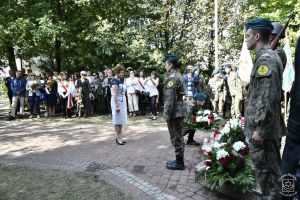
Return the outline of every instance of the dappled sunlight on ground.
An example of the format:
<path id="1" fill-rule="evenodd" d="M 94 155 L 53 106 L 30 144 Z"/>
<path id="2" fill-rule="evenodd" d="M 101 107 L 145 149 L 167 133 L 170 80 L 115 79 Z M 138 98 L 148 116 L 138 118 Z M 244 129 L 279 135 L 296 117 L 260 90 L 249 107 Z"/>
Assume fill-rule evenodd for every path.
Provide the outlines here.
<path id="1" fill-rule="evenodd" d="M 49 123 L 31 122 L 22 121 L 6 122 L 1 122 L 0 135 L 0 156 L 5 156 L 10 158 L 23 156 L 34 153 L 40 153 L 53 150 L 60 148 L 84 144 L 99 143 L 109 141 L 113 141 L 115 137 L 114 129 L 110 121 L 107 120 L 106 123 L 90 124 L 85 124 L 77 123 L 76 119 L 68 122 L 62 120 L 58 123 L 48 122 Z M 152 126 L 140 124 L 138 125 L 129 124 L 123 128 L 124 135 L 124 139 L 127 140 L 138 143 L 138 141 L 144 137 L 150 137 L 156 133 L 164 130 L 167 128 L 156 127 L 154 131 Z M 169 146 L 158 146 L 157 149 L 165 149 Z M 139 152 L 145 151 L 145 149 L 140 149 Z"/>

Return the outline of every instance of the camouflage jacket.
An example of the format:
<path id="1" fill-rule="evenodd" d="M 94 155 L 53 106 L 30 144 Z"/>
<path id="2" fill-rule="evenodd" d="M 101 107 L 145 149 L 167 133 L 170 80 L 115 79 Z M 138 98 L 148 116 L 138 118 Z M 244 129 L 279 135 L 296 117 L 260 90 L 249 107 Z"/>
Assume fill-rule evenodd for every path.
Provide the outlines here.
<path id="1" fill-rule="evenodd" d="M 276 53 L 277 53 L 281 60 L 283 65 L 283 68 L 284 70 L 287 62 L 287 59 L 285 51 L 279 46 L 274 50 L 275 52 Z"/>
<path id="2" fill-rule="evenodd" d="M 214 92 L 215 90 L 215 96 L 214 101 L 217 101 L 221 99 L 225 101 L 227 93 L 226 81 L 222 78 L 220 78 L 216 80 L 215 85 Z"/>
<path id="3" fill-rule="evenodd" d="M 164 80 L 164 110 L 163 115 L 164 117 L 167 121 L 172 119 L 173 118 L 184 117 L 185 115 L 185 107 L 183 103 L 183 95 L 185 94 L 182 75 L 177 71 L 174 71 L 174 72 L 167 74 Z"/>
<path id="4" fill-rule="evenodd" d="M 262 48 L 259 52 L 257 52 L 255 63 L 251 73 L 251 78 L 247 98 L 248 103 L 245 114 L 245 133 L 248 139 L 251 139 L 254 131 L 257 131 L 264 140 L 271 140 L 280 138 L 286 134 L 286 128 L 281 114 L 280 105 L 282 82 L 283 67 L 279 57 L 268 45 Z"/>
<path id="5" fill-rule="evenodd" d="M 242 97 L 242 82 L 237 73 L 235 72 L 231 73 L 230 73 L 227 79 L 228 87 L 229 87 L 229 91 L 231 96 L 237 96 Z"/>

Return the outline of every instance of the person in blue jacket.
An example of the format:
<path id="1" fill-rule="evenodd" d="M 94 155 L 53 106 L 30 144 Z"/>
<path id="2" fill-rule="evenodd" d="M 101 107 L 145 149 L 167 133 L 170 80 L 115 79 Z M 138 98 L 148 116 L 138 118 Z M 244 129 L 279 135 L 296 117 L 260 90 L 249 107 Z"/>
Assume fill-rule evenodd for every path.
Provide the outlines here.
<path id="1" fill-rule="evenodd" d="M 16 77 L 11 81 L 11 89 L 13 93 L 12 104 L 11 113 L 9 119 L 10 120 L 14 120 L 15 118 L 16 109 L 18 101 L 20 102 L 20 115 L 23 115 L 24 111 L 24 99 L 26 88 L 26 80 L 22 78 L 22 73 L 19 69 L 16 73 Z"/>
<path id="2" fill-rule="evenodd" d="M 9 98 L 9 107 L 11 111 L 12 101 L 13 93 L 11 89 L 11 83 L 12 81 L 15 77 L 15 72 L 13 70 L 9 70 L 9 76 L 5 78 L 5 84 L 7 88 L 7 94 Z"/>
<path id="3" fill-rule="evenodd" d="M 198 86 L 200 79 L 198 72 L 199 71 L 194 71 L 194 67 L 192 65 L 188 65 L 187 67 L 187 71 L 186 72 L 183 76 L 184 84 L 185 93 L 185 97 L 188 98 L 193 99 L 194 95 L 198 92 Z"/>
<path id="4" fill-rule="evenodd" d="M 194 71 L 194 67 L 191 65 L 189 65 L 188 64 L 186 73 L 183 75 L 184 85 L 185 94 L 183 98 L 184 102 L 185 100 L 185 105 L 188 107 L 188 105 L 193 105 L 195 104 L 195 100 L 194 97 L 199 91 L 198 92 L 198 87 L 200 79 L 198 71 Z M 184 129 L 183 135 L 188 135 L 187 145 L 190 145 L 199 146 L 200 144 L 194 140 L 194 137 L 195 131 L 191 130 L 188 130 Z M 189 108 L 187 108 L 188 109 L 189 111 Z"/>

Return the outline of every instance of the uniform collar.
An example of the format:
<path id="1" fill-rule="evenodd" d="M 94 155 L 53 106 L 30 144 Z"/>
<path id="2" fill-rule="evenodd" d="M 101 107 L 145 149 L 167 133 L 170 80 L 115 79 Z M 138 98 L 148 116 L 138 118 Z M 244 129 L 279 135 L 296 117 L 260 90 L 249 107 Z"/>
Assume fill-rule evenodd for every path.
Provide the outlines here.
<path id="1" fill-rule="evenodd" d="M 266 51 L 264 50 L 271 49 L 271 46 L 268 44 L 264 45 L 256 54 L 256 56 L 255 63 L 259 57 Z"/>

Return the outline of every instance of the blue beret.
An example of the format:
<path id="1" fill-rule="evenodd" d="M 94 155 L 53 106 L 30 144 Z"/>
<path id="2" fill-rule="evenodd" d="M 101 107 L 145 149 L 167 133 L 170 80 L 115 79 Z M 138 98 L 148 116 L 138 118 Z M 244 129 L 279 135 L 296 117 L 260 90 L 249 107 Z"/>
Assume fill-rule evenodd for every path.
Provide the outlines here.
<path id="1" fill-rule="evenodd" d="M 204 93 L 198 92 L 200 93 L 195 94 L 194 99 L 199 101 L 203 101 L 207 99 L 207 95 Z"/>
<path id="2" fill-rule="evenodd" d="M 175 55 L 167 55 L 165 59 L 165 61 L 172 62 L 179 62 L 179 58 Z"/>
<path id="3" fill-rule="evenodd" d="M 247 30 L 250 29 L 264 29 L 271 30 L 271 32 L 274 28 L 272 24 L 269 20 L 258 18 L 259 19 L 255 19 L 245 24 Z"/>

